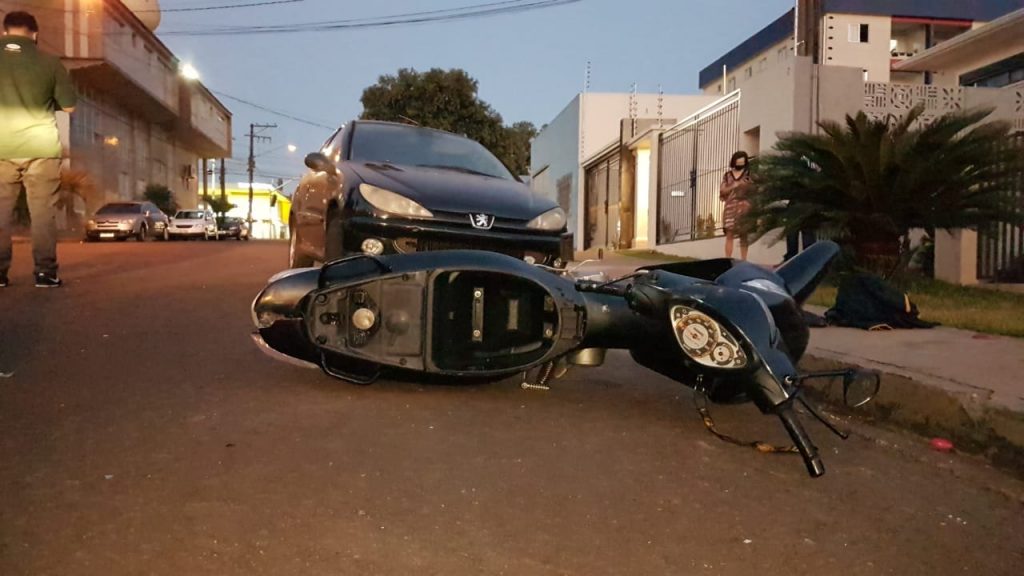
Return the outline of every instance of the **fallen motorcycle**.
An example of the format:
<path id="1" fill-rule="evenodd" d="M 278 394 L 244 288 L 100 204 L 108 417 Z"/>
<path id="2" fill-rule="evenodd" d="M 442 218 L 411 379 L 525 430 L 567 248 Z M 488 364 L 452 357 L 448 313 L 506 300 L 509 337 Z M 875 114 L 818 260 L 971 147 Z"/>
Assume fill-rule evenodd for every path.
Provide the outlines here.
<path id="1" fill-rule="evenodd" d="M 819 242 L 773 272 L 751 264 L 725 259 L 655 265 L 611 281 L 581 278 L 496 253 L 476 251 L 437 251 L 388 256 L 353 256 L 316 268 L 291 270 L 273 277 L 253 303 L 254 340 L 267 353 L 290 362 L 316 366 L 335 378 L 367 385 L 382 375 L 482 379 L 496 379 L 536 371 L 536 381 L 524 380 L 524 388 L 546 388 L 554 376 L 572 366 L 600 366 L 606 349 L 625 349 L 640 364 L 696 390 L 697 396 L 717 403 L 754 402 L 763 413 L 778 415 L 795 446 L 781 448 L 758 442 L 742 442 L 717 431 L 705 405 L 697 405 L 707 427 L 721 438 L 766 452 L 799 452 L 812 478 L 824 475 L 824 465 L 795 411 L 796 402 L 836 434 L 847 437 L 820 415 L 801 394 L 803 382 L 811 378 L 842 378 L 847 405 L 858 406 L 870 400 L 879 390 L 879 375 L 855 370 L 802 374 L 795 367 L 808 345 L 809 333 L 801 307 L 820 282 L 839 250 L 833 242 Z"/>

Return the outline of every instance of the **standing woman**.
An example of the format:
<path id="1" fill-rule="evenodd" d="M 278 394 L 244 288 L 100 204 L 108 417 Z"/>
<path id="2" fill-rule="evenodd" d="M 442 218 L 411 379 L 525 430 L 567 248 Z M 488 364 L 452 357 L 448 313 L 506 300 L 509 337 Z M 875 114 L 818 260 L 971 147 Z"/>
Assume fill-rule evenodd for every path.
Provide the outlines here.
<path id="1" fill-rule="evenodd" d="M 728 259 L 732 257 L 735 238 L 739 238 L 740 243 L 741 259 L 746 261 L 748 253 L 748 239 L 746 233 L 737 229 L 738 224 L 744 214 L 749 210 L 750 206 L 747 196 L 752 187 L 749 175 L 749 155 L 743 151 L 738 151 L 732 155 L 729 165 L 729 170 L 724 174 L 720 189 L 720 198 L 725 204 L 723 212 L 723 226 L 726 238 L 725 254 Z"/>

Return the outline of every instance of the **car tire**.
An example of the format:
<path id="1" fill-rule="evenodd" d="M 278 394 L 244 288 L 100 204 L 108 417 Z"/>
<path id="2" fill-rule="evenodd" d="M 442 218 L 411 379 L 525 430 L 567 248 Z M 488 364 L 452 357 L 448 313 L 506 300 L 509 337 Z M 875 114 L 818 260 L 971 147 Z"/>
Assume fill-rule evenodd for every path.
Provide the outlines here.
<path id="1" fill-rule="evenodd" d="M 325 234 L 324 258 L 326 263 L 342 258 L 344 255 L 342 219 L 333 213 L 329 213 Z"/>
<path id="2" fill-rule="evenodd" d="M 162 237 L 161 235 L 161 240 L 165 242 L 169 241 L 170 239 L 169 233 L 166 227 L 163 230 Z"/>
<path id="3" fill-rule="evenodd" d="M 149 238 L 148 233 L 148 229 L 146 225 L 141 225 L 139 231 L 135 237 L 137 242 L 146 242 Z"/>
<path id="4" fill-rule="evenodd" d="M 314 266 L 314 258 L 300 252 L 300 235 L 293 221 L 289 221 L 290 233 L 288 262 L 289 268 L 304 268 Z"/>

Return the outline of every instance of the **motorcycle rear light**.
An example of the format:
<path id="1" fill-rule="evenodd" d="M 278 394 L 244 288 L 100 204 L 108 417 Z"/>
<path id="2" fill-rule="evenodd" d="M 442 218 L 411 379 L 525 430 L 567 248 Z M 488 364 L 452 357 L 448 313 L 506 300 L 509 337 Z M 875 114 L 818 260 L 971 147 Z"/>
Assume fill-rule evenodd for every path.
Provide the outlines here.
<path id="1" fill-rule="evenodd" d="M 707 367 L 723 369 L 736 369 L 743 368 L 748 364 L 746 355 L 734 336 L 726 329 L 709 316 L 697 310 L 678 304 L 671 309 L 670 318 L 677 340 L 684 353 L 696 362 Z"/>

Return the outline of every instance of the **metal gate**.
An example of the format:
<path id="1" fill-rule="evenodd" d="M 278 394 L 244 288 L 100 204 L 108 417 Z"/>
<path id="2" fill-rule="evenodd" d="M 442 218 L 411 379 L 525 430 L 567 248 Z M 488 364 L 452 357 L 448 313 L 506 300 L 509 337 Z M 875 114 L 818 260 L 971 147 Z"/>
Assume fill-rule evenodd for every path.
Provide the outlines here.
<path id="1" fill-rule="evenodd" d="M 584 250 L 596 247 L 605 247 L 618 248 L 621 234 L 620 209 L 621 194 L 620 165 L 619 150 L 617 146 L 613 153 L 599 159 L 585 168 L 585 201 L 586 207 L 584 233 Z"/>
<path id="2" fill-rule="evenodd" d="M 657 244 L 664 244 L 686 241 L 715 236 L 721 232 L 723 203 L 719 199 L 719 187 L 730 157 L 740 146 L 740 94 L 736 92 L 700 111 L 660 135 L 660 145 Z"/>
<path id="3" fill-rule="evenodd" d="M 1024 282 L 1024 226 L 994 223 L 978 228 L 978 266 L 977 275 L 979 279 L 1000 282 Z M 1019 174 L 1015 180 L 1015 185 L 1010 193 L 1018 212 L 1024 212 L 1024 174 Z M 1024 133 L 1018 133 L 1011 145 L 1016 146 L 1024 153 Z"/>

